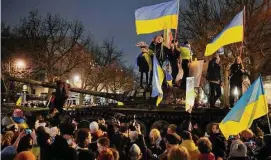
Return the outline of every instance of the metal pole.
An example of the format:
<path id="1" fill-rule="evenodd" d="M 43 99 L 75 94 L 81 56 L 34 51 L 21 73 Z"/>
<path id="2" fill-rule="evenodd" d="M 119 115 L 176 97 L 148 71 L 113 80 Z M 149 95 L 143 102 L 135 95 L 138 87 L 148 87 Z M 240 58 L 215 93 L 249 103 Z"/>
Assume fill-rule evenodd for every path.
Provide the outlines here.
<path id="1" fill-rule="evenodd" d="M 243 14 L 243 38 L 241 46 L 240 54 L 240 58 L 242 56 L 244 44 L 244 40 L 245 28 L 245 21 L 246 23 L 245 18 L 246 12 L 246 8 L 244 5 Z"/>

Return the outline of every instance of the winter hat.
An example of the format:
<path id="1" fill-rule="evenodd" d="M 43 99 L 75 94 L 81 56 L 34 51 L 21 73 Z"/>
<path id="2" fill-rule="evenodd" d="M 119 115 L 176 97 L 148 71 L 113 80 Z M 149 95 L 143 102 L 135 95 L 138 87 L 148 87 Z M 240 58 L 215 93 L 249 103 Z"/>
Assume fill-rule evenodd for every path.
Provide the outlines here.
<path id="1" fill-rule="evenodd" d="M 9 160 L 13 160 L 15 157 L 17 153 L 16 148 L 13 146 L 9 146 L 5 148 L 1 151 L 1 159 Z"/>
<path id="2" fill-rule="evenodd" d="M 14 160 L 36 160 L 36 158 L 34 154 L 30 151 L 25 151 L 21 152 L 16 156 Z"/>
<path id="3" fill-rule="evenodd" d="M 232 142 L 230 150 L 229 157 L 246 157 L 247 155 L 247 148 L 245 144 L 241 141 L 240 140 L 236 140 Z"/>
<path id="4" fill-rule="evenodd" d="M 29 128 L 25 121 L 23 111 L 20 109 L 14 109 L 12 117 L 12 120 L 16 123 L 17 123 L 19 128 L 24 129 Z"/>
<path id="5" fill-rule="evenodd" d="M 94 133 L 99 130 L 99 126 L 97 122 L 96 121 L 92 121 L 94 122 L 90 123 L 89 127 L 92 134 L 93 133 Z"/>
<path id="6" fill-rule="evenodd" d="M 139 157 L 141 153 L 141 151 L 138 145 L 137 144 L 133 144 L 130 149 L 129 151 L 129 155 L 132 157 Z"/>
<path id="7" fill-rule="evenodd" d="M 20 109 L 14 109 L 13 113 L 13 117 L 23 117 L 24 115 L 22 110 Z"/>
<path id="8" fill-rule="evenodd" d="M 6 116 L 7 117 L 4 117 L 1 121 L 1 122 L 3 126 L 7 126 L 13 123 L 11 119 L 10 118 Z"/>

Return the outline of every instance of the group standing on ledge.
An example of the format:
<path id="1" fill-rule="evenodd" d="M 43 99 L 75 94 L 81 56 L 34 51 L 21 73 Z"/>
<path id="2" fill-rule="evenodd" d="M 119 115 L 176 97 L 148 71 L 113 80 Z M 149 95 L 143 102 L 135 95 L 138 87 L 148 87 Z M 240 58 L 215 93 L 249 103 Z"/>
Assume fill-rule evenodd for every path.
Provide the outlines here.
<path id="1" fill-rule="evenodd" d="M 184 41 L 180 46 L 177 40 L 172 40 L 170 45 L 166 46 L 164 42 L 163 35 L 159 35 L 154 37 L 150 45 L 145 42 L 140 42 L 135 45 L 140 48 L 141 52 L 137 58 L 137 64 L 139 68 L 140 75 L 140 87 L 144 88 L 143 84 L 144 74 L 147 88 L 152 86 L 153 70 L 153 57 L 155 56 L 161 68 L 163 68 L 165 72 L 169 72 L 172 77 L 173 86 L 179 87 L 181 89 L 186 90 L 186 78 L 189 77 L 189 68 L 192 61 L 193 51 L 192 53 L 191 46 L 188 41 Z M 209 63 L 206 78 L 209 82 L 210 86 L 210 98 L 209 96 L 210 107 L 215 107 L 215 103 L 222 95 L 221 91 L 221 87 L 223 86 L 221 73 L 220 58 L 218 53 L 213 55 L 213 57 Z M 242 63 L 241 57 L 239 55 L 235 60 L 235 62 L 230 66 L 231 73 L 229 78 L 230 82 L 230 105 L 233 106 L 235 102 L 239 99 L 244 91 L 242 86 L 243 80 L 243 76 L 247 74 Z M 234 95 L 234 90 L 237 90 L 238 95 Z"/>

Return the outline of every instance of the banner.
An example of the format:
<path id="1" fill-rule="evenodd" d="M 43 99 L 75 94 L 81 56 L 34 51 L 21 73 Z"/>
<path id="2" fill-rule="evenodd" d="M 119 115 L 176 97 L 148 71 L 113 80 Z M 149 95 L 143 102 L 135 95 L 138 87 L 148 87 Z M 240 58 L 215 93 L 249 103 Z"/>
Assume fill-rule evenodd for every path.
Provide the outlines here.
<path id="1" fill-rule="evenodd" d="M 186 84 L 186 101 L 185 110 L 189 112 L 190 113 L 192 112 L 192 108 L 194 105 L 195 96 L 194 87 L 194 77 L 187 77 Z"/>
<path id="2" fill-rule="evenodd" d="M 199 87 L 201 79 L 203 68 L 204 60 L 200 60 L 198 61 L 192 61 L 192 62 L 189 69 L 189 77 L 194 77 L 194 87 Z"/>

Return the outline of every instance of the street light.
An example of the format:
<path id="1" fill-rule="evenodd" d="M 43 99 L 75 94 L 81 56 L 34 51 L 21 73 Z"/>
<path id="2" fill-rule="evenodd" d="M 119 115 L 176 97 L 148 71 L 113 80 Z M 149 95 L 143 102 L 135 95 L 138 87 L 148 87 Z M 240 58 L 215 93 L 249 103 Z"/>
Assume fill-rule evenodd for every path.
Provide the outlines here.
<path id="1" fill-rule="evenodd" d="M 17 65 L 15 66 L 19 69 L 21 69 L 25 68 L 26 65 L 24 61 L 22 60 L 17 60 L 15 64 Z"/>
<path id="2" fill-rule="evenodd" d="M 233 92 L 233 93 L 235 97 L 234 102 L 237 102 L 238 98 L 239 92 L 237 88 L 236 86 Z"/>
<path id="3" fill-rule="evenodd" d="M 80 78 L 77 74 L 75 77 L 74 75 L 74 81 L 77 82 L 81 79 Z"/>

